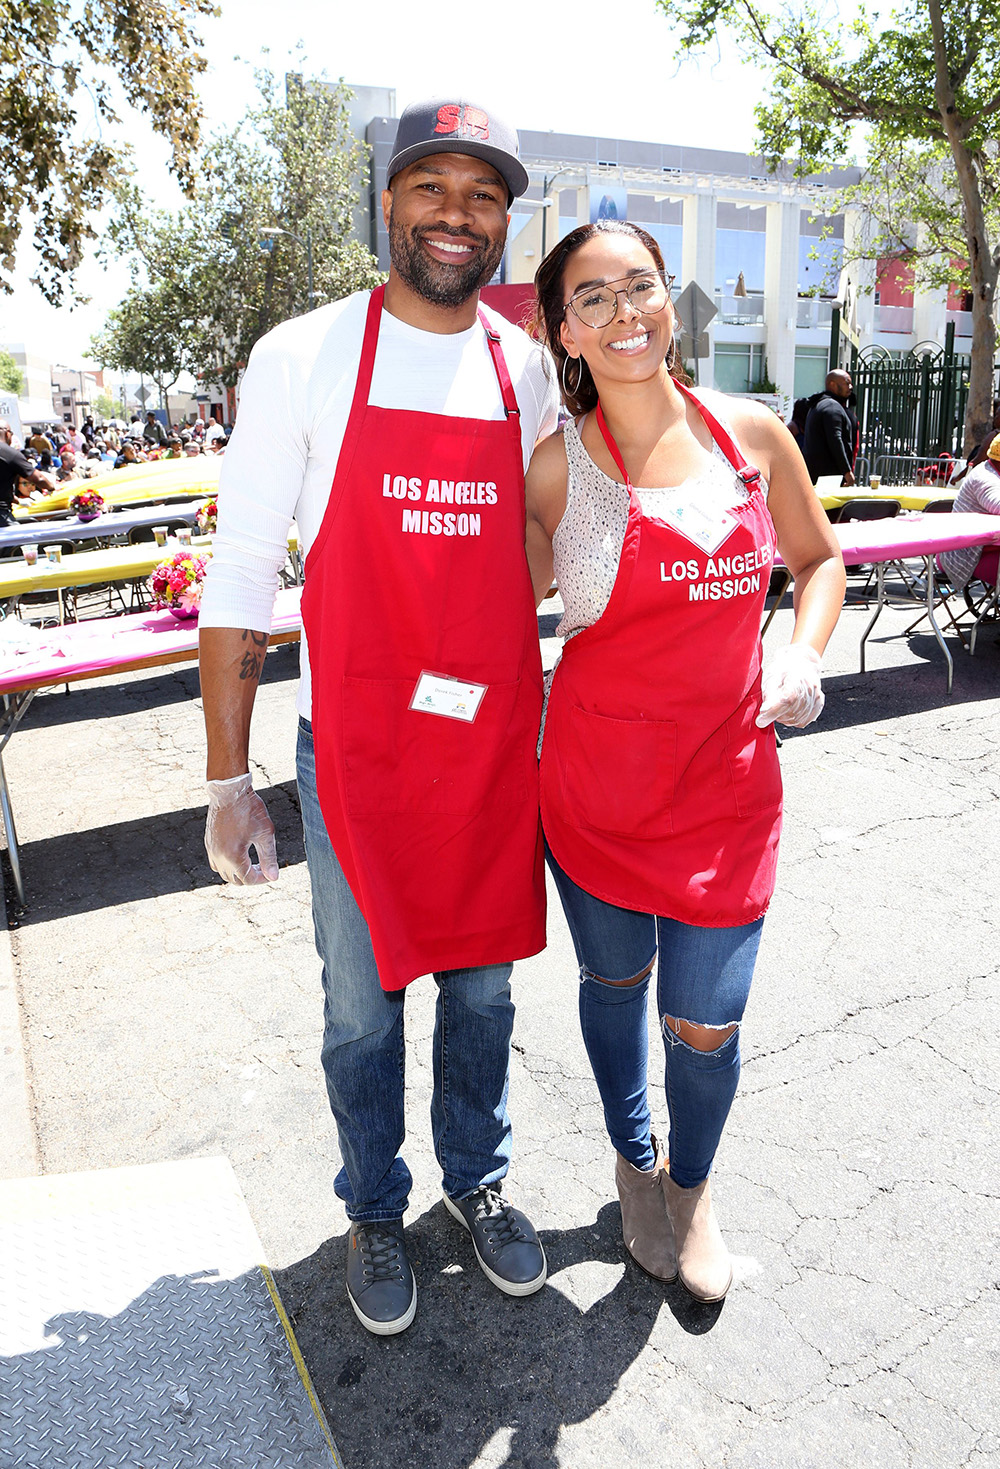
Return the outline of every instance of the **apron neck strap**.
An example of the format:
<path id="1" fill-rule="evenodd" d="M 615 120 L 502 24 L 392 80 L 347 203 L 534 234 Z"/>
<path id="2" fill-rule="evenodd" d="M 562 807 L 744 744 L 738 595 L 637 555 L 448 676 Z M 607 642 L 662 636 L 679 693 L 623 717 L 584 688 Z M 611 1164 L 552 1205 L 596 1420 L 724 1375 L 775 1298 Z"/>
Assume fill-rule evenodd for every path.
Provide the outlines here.
<path id="1" fill-rule="evenodd" d="M 749 490 L 761 480 L 760 472 L 746 461 L 742 453 L 728 432 L 690 389 L 675 379 L 675 385 L 685 398 L 692 402 L 701 415 L 715 441 L 737 474 Z M 607 425 L 600 402 L 598 402 L 596 414 L 597 423 L 608 449 L 628 488 L 633 488 L 617 444 Z"/>
<path id="2" fill-rule="evenodd" d="M 598 401 L 596 412 L 596 421 L 609 451 L 624 480 L 626 487 L 631 491 L 633 487 L 617 444 L 607 425 L 600 402 Z"/>
<path id="3" fill-rule="evenodd" d="M 383 284 L 371 291 L 356 382 L 354 404 L 367 405 L 379 333 L 379 329 L 385 289 Z"/>
<path id="4" fill-rule="evenodd" d="M 491 326 L 481 307 L 478 312 L 478 319 L 486 334 L 488 347 L 500 387 L 503 405 L 508 419 L 514 416 L 520 417 L 520 413 L 510 376 L 500 344 L 500 334 Z"/>

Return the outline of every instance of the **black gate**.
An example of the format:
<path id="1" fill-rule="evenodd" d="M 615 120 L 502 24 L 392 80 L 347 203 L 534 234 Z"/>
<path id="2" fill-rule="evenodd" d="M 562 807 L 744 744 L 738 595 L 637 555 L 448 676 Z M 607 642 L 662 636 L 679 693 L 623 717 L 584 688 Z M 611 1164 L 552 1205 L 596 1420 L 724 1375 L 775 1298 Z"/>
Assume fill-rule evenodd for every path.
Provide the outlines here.
<path id="1" fill-rule="evenodd" d="M 932 341 L 919 344 L 896 360 L 881 346 L 871 346 L 852 354 L 851 368 L 857 400 L 860 439 L 859 460 L 862 474 L 880 474 L 885 483 L 907 483 L 913 480 L 914 467 L 934 461 L 942 452 L 961 458 L 969 387 L 970 357 L 966 354 L 956 354 L 953 349 L 954 327 L 949 323 L 944 350 Z"/>

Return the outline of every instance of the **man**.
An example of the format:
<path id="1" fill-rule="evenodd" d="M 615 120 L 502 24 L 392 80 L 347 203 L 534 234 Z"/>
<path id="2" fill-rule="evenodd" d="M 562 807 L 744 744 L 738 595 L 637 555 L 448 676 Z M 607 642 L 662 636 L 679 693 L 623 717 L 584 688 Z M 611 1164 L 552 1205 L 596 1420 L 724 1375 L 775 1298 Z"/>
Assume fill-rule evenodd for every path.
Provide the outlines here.
<path id="1" fill-rule="evenodd" d="M 115 460 L 113 467 L 115 470 L 131 466 L 141 462 L 133 440 L 126 439 L 122 446 L 121 452 Z"/>
<path id="2" fill-rule="evenodd" d="M 74 481 L 81 477 L 78 469 L 76 452 L 69 448 L 64 448 L 60 455 L 60 464 L 55 476 L 59 483 Z"/>
<path id="3" fill-rule="evenodd" d="M 524 552 L 524 470 L 536 439 L 556 426 L 557 399 L 539 347 L 501 317 L 478 309 L 478 293 L 503 258 L 509 202 L 528 187 L 513 128 L 465 100 L 413 104 L 401 116 L 382 200 L 392 262 L 387 284 L 282 324 L 254 347 L 242 386 L 240 412 L 220 483 L 220 523 L 200 621 L 210 800 L 206 844 L 212 866 L 230 881 L 252 883 L 278 878 L 272 825 L 247 773 L 250 717 L 291 516 L 306 548 L 298 780 L 325 994 L 324 1068 L 344 1164 L 334 1184 L 350 1218 L 346 1289 L 364 1327 L 388 1336 L 410 1325 L 417 1299 L 401 1226 L 412 1178 L 403 1159 L 403 989 L 413 978 L 432 973 L 438 987 L 431 1127 L 448 1210 L 470 1231 L 478 1263 L 501 1292 L 526 1296 L 545 1283 L 546 1259 L 530 1222 L 499 1191 L 511 1156 L 508 1110 L 511 963 L 544 945 L 544 903 L 534 750 L 541 700 L 537 623 Z"/>
<path id="4" fill-rule="evenodd" d="M 42 429 L 35 429 L 27 441 L 27 446 L 34 450 L 38 454 L 47 453 L 51 456 L 54 452 L 54 447 L 52 442 Z"/>
<path id="5" fill-rule="evenodd" d="M 146 416 L 146 423 L 142 431 L 142 436 L 146 443 L 155 448 L 163 446 L 167 440 L 167 435 L 162 425 L 158 420 L 153 410 L 148 410 Z"/>
<path id="6" fill-rule="evenodd" d="M 801 444 L 802 451 L 813 483 L 822 475 L 840 474 L 844 486 L 854 486 L 856 482 L 853 470 L 856 455 L 857 433 L 857 419 L 852 410 L 853 383 L 848 372 L 837 369 L 827 375 L 824 392 L 811 399 Z"/>
<path id="7" fill-rule="evenodd" d="M 0 525 L 13 524 L 12 508 L 14 499 L 21 494 L 21 481 L 29 482 L 33 487 L 48 493 L 56 490 L 56 485 L 52 478 L 35 467 L 20 450 L 13 448 L 13 435 L 9 423 L 2 421 L 0 425 Z"/>

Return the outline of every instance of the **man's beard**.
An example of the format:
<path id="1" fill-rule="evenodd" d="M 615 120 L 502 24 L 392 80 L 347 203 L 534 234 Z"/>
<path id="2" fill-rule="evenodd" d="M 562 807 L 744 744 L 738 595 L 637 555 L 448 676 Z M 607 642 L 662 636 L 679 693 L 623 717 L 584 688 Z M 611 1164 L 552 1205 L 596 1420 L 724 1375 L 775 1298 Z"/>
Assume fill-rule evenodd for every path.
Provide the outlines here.
<path id="1" fill-rule="evenodd" d="M 404 283 L 431 304 L 447 307 L 457 307 L 464 303 L 492 278 L 503 256 L 505 238 L 491 243 L 488 236 L 475 234 L 467 230 L 456 230 L 442 224 L 417 228 L 408 232 L 397 220 L 392 209 L 389 222 L 390 260 L 397 274 Z M 479 253 L 463 267 L 435 262 L 419 244 L 421 236 L 432 233 L 458 240 L 466 240 L 481 247 Z"/>

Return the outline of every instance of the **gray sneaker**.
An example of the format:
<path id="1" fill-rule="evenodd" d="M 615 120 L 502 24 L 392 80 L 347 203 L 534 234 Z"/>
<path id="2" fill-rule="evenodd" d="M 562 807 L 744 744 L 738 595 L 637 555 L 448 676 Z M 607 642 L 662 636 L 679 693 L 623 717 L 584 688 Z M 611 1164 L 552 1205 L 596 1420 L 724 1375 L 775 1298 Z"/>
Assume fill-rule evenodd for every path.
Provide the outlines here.
<path id="1" fill-rule="evenodd" d="M 531 1223 L 522 1212 L 512 1207 L 493 1186 L 484 1185 L 467 1198 L 456 1201 L 444 1193 L 444 1203 L 451 1214 L 469 1230 L 478 1262 L 486 1275 L 501 1291 L 514 1296 L 527 1296 L 539 1290 L 547 1278 L 547 1263 L 543 1248 Z"/>
<path id="2" fill-rule="evenodd" d="M 366 1329 L 375 1334 L 388 1335 L 402 1332 L 413 1322 L 416 1309 L 416 1285 L 406 1252 L 402 1219 L 371 1222 L 353 1221 L 348 1241 L 347 1290 L 350 1302 L 359 1320 Z"/>

